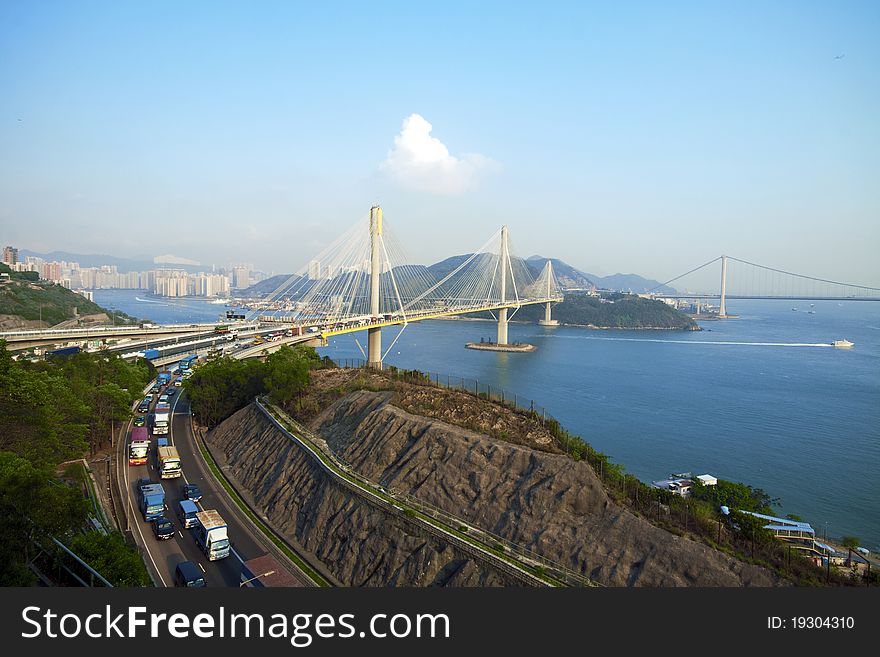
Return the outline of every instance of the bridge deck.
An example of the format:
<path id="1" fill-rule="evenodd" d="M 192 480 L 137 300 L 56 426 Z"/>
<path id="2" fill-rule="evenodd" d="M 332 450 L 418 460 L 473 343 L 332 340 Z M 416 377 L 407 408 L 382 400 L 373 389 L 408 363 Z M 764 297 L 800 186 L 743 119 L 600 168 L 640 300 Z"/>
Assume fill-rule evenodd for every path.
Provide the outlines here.
<path id="1" fill-rule="evenodd" d="M 528 305 L 544 304 L 550 302 L 561 302 L 563 297 L 552 297 L 535 300 L 524 300 L 514 303 L 483 305 L 465 308 L 457 308 L 416 313 L 387 320 L 359 325 L 347 326 L 339 330 L 331 329 L 322 331 L 318 334 L 323 338 L 371 329 L 404 324 L 427 320 L 486 311 L 499 310 L 505 308 L 517 308 Z"/>

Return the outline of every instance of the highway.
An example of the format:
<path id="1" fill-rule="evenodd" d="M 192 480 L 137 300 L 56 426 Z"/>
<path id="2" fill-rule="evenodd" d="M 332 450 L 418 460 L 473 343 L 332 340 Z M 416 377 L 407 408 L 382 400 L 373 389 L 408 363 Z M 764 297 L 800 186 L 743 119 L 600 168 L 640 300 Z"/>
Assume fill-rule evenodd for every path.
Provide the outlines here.
<path id="1" fill-rule="evenodd" d="M 188 560 L 197 563 L 204 573 L 207 586 L 239 586 L 242 562 L 269 553 L 284 566 L 302 586 L 314 586 L 313 582 L 293 565 L 251 523 L 209 471 L 198 451 L 192 431 L 189 405 L 179 392 L 174 398 L 169 443 L 177 448 L 181 461 L 183 475 L 179 478 L 160 480 L 154 464 L 155 438 L 151 438 L 150 457 L 146 466 L 128 466 L 127 451 L 128 440 L 121 440 L 117 455 L 117 468 L 120 484 L 127 493 L 124 504 L 133 536 L 142 549 L 147 567 L 157 586 L 174 586 L 174 574 L 177 563 Z M 227 522 L 232 551 L 228 558 L 210 562 L 197 546 L 190 530 L 183 529 L 176 515 L 176 506 L 181 497 L 181 487 L 188 482 L 198 484 L 204 496 L 197 505 L 201 509 L 216 509 Z M 152 524 L 144 521 L 138 506 L 137 482 L 143 476 L 162 483 L 166 496 L 166 516 L 175 524 L 175 538 L 159 541 L 153 534 Z"/>

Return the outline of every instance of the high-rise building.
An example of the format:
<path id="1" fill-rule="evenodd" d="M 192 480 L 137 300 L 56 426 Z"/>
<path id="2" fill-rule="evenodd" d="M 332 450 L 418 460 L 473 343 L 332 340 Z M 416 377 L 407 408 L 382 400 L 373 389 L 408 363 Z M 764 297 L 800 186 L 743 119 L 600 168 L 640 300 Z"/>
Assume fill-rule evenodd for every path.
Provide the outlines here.
<path id="1" fill-rule="evenodd" d="M 233 287 L 237 289 L 243 289 L 249 287 L 250 283 L 250 267 L 245 265 L 238 266 L 234 266 L 232 270 L 233 273 L 232 280 Z"/>
<path id="2" fill-rule="evenodd" d="M 11 266 L 18 263 L 18 248 L 10 246 L 5 246 L 3 253 L 3 263 Z"/>
<path id="3" fill-rule="evenodd" d="M 318 280 L 320 277 L 321 269 L 321 265 L 320 261 L 316 260 L 311 260 L 308 265 L 308 278 L 312 280 Z"/>

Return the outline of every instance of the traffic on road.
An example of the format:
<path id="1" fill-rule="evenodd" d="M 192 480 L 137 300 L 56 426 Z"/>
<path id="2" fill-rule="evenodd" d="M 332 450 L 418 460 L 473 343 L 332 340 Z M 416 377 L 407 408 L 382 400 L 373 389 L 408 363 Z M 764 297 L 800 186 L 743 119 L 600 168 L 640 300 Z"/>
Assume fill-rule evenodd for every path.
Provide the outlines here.
<path id="1" fill-rule="evenodd" d="M 131 531 L 142 550 L 148 568 L 158 586 L 241 586 L 246 579 L 249 586 L 271 586 L 276 577 L 253 580 L 253 572 L 244 566 L 247 561 L 257 559 L 274 561 L 273 573 L 285 573 L 284 585 L 314 585 L 302 572 L 283 566 L 272 556 L 268 541 L 235 505 L 205 466 L 193 436 L 189 406 L 183 394 L 175 394 L 185 373 L 192 371 L 198 360 L 194 357 L 182 361 L 175 370 L 162 373 L 137 407 L 138 417 L 146 420 L 140 427 L 132 420 L 127 428 L 127 439 L 119 455 L 120 481 L 126 492 L 126 513 Z"/>

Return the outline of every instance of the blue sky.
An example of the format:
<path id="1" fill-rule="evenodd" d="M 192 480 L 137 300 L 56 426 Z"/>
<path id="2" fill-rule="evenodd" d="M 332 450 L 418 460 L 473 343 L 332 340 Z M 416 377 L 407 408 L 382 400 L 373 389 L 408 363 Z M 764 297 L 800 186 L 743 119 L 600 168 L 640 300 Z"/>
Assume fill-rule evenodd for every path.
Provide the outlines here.
<path id="1" fill-rule="evenodd" d="M 4 2 L 0 8 L 0 240 L 25 248 L 134 256 L 172 253 L 210 263 L 251 262 L 267 270 L 290 271 L 300 266 L 379 202 L 412 261 L 428 262 L 476 248 L 504 222 L 520 255 L 552 255 L 593 273 L 633 272 L 664 280 L 722 253 L 822 277 L 880 286 L 880 38 L 880 3 L 479 3 L 434 3 Z"/>

